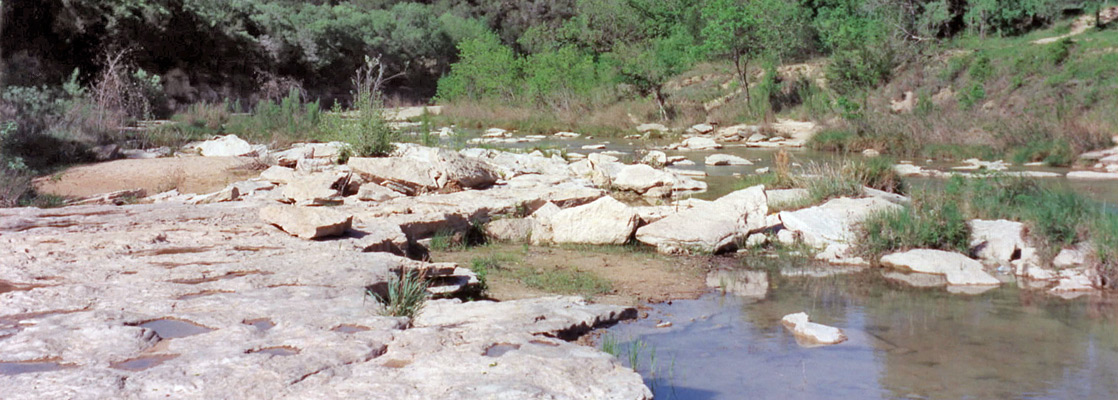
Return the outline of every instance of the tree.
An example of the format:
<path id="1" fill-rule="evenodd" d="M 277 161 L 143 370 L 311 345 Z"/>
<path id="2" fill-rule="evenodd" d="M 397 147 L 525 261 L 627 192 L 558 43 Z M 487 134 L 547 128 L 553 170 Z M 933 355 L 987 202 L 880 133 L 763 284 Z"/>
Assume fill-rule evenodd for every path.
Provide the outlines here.
<path id="1" fill-rule="evenodd" d="M 780 58 L 794 50 L 803 43 L 801 34 L 804 24 L 804 14 L 796 2 L 785 0 L 710 0 L 702 10 L 702 16 L 706 23 L 701 30 L 703 41 L 702 49 L 712 57 L 728 59 L 733 62 L 738 77 L 746 94 L 747 103 L 751 102 L 749 94 L 748 68 L 750 60 L 764 56 Z"/>
<path id="2" fill-rule="evenodd" d="M 690 67 L 694 59 L 691 51 L 694 41 L 692 36 L 680 27 L 669 36 L 657 38 L 644 42 L 620 45 L 610 54 L 608 59 L 617 69 L 619 75 L 624 82 L 634 85 L 642 94 L 652 94 L 658 106 L 662 121 L 668 119 L 665 96 L 662 87 L 670 78 L 683 72 Z"/>

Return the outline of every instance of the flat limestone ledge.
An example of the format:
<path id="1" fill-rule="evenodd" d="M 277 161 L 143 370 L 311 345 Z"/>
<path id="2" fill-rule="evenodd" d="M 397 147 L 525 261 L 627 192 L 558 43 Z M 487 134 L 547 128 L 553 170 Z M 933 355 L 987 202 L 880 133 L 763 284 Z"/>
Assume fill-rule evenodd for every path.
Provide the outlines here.
<path id="1" fill-rule="evenodd" d="M 409 330 L 404 319 L 379 315 L 379 306 L 365 295 L 364 286 L 385 280 L 392 269 L 415 267 L 417 262 L 390 254 L 357 252 L 348 237 L 311 241 L 294 237 L 260 220 L 254 204 L 226 203 L 199 206 L 168 204 L 0 210 L 0 274 L 6 282 L 0 297 L 0 362 L 38 362 L 36 371 L 0 376 L 0 392 L 5 399 L 200 398 L 372 398 L 376 399 L 487 398 L 651 399 L 639 375 L 605 353 L 558 339 L 633 314 L 627 308 L 589 304 L 570 298 L 537 299 L 505 303 L 433 301 Z M 146 323 L 157 320 L 186 329 L 167 331 Z"/>

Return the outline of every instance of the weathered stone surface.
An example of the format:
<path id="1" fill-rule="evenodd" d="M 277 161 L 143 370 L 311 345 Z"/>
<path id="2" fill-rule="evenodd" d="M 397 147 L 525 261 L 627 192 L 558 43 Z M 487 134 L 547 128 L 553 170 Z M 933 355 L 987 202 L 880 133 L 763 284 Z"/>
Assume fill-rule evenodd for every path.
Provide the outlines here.
<path id="1" fill-rule="evenodd" d="M 507 218 L 492 221 L 485 226 L 485 233 L 487 238 L 500 241 L 515 242 L 527 242 L 531 236 L 535 222 L 534 220 L 522 218 Z"/>
<path id="2" fill-rule="evenodd" d="M 277 184 L 286 184 L 292 182 L 297 178 L 298 174 L 294 169 L 280 166 L 272 166 L 262 171 L 260 177 L 263 180 Z"/>
<path id="3" fill-rule="evenodd" d="M 357 198 L 362 201 L 382 202 L 401 197 L 404 197 L 404 195 L 391 189 L 385 187 L 374 183 L 367 183 L 362 185 L 358 191 Z"/>
<path id="4" fill-rule="evenodd" d="M 818 257 L 829 262 L 861 264 L 866 262 L 859 258 L 850 256 L 848 251 L 856 236 L 856 226 L 870 214 L 899 206 L 888 201 L 876 198 L 864 198 L 860 199 L 838 198 L 817 206 L 794 211 L 778 213 L 785 229 L 795 232 L 803 242 L 822 251 Z"/>
<path id="5" fill-rule="evenodd" d="M 692 137 L 684 140 L 679 146 L 679 150 L 709 150 L 722 148 L 722 145 L 709 138 L 701 137 Z"/>
<path id="6" fill-rule="evenodd" d="M 188 204 L 209 204 L 222 202 L 235 201 L 240 197 L 241 193 L 240 189 L 234 185 L 230 185 L 220 191 L 208 194 L 196 196 L 187 201 Z"/>
<path id="7" fill-rule="evenodd" d="M 498 215 L 511 215 L 525 210 L 534 211 L 549 201 L 569 207 L 585 204 L 604 196 L 604 191 L 569 182 L 565 182 L 543 187 L 496 187 L 483 191 L 471 191 L 398 198 L 381 203 L 374 208 L 359 207 L 352 210 L 359 221 L 384 218 L 400 226 L 409 237 L 423 238 L 441 230 L 461 231 L 469 227 L 472 221 L 485 222 Z"/>
<path id="8" fill-rule="evenodd" d="M 1067 248 L 1063 249 L 1056 255 L 1052 261 L 1052 266 L 1061 269 L 1065 268 L 1082 266 L 1087 261 L 1090 250 L 1090 243 L 1081 243 L 1072 248 Z"/>
<path id="9" fill-rule="evenodd" d="M 347 176 L 330 173 L 317 173 L 306 175 L 297 175 L 283 187 L 281 194 L 287 202 L 302 205 L 320 205 L 337 204 L 342 201 L 340 188 L 344 185 Z"/>
<path id="10" fill-rule="evenodd" d="M 769 286 L 768 276 L 765 271 L 741 270 L 720 270 L 711 271 L 707 276 L 706 281 L 707 286 L 721 291 L 725 293 L 731 293 L 738 296 L 751 299 L 760 300 L 766 297 Z"/>
<path id="11" fill-rule="evenodd" d="M 881 259 L 882 265 L 905 271 L 939 275 L 944 275 L 949 285 L 1000 285 L 1000 281 L 983 270 L 981 263 L 958 253 L 938 250 L 919 249 L 885 255 Z"/>
<path id="12" fill-rule="evenodd" d="M 235 135 L 227 135 L 192 145 L 202 156 L 213 157 L 228 157 L 252 155 L 256 153 L 256 149 L 250 144 Z"/>
<path id="13" fill-rule="evenodd" d="M 715 166 L 742 165 L 752 165 L 753 163 L 746 159 L 732 155 L 720 154 L 715 154 L 706 157 L 705 162 L 706 165 Z"/>
<path id="14" fill-rule="evenodd" d="M 589 204 L 561 210 L 548 217 L 536 219 L 541 223 L 532 230 L 532 243 L 624 244 L 631 238 L 639 220 L 636 212 L 626 205 L 607 195 Z"/>
<path id="15" fill-rule="evenodd" d="M 307 242 L 266 226 L 256 215 L 257 204 L 250 201 L 196 206 L 173 204 L 73 207 L 50 209 L 0 209 L 0 232 L 6 245 L 0 252 L 0 276 L 18 285 L 37 288 L 0 293 L 0 353 L 5 361 L 53 359 L 68 367 L 55 371 L 6 375 L 0 378 L 0 391 L 5 399 L 81 398 L 230 398 L 258 399 L 353 398 L 431 399 L 459 395 L 464 398 L 583 398 L 652 399 L 640 376 L 606 353 L 552 337 L 568 338 L 589 328 L 636 315 L 630 308 L 592 305 L 574 297 L 484 304 L 432 301 L 409 330 L 402 318 L 380 316 L 377 304 L 365 296 L 365 286 L 384 281 L 391 270 L 419 263 L 386 253 L 360 253 L 339 244 L 351 238 Z M 192 336 L 159 335 L 142 323 L 168 317 L 207 328 Z M 167 357 L 140 370 L 125 369 L 117 363 L 147 356 Z M 502 355 L 484 353 L 497 342 L 520 346 Z M 18 315 L 19 325 L 5 322 Z"/>
<path id="16" fill-rule="evenodd" d="M 670 195 L 672 185 L 676 180 L 673 174 L 642 164 L 628 165 L 621 168 L 612 182 L 613 188 L 621 190 L 631 191 L 640 194 L 644 194 L 655 188 L 662 187 L 666 187 Z"/>
<path id="17" fill-rule="evenodd" d="M 706 134 L 714 131 L 715 127 L 708 123 L 702 123 L 691 126 L 689 130 L 699 134 Z"/>
<path id="18" fill-rule="evenodd" d="M 653 150 L 647 153 L 641 160 L 642 163 L 651 165 L 656 166 L 664 166 L 669 164 L 667 155 L 663 151 Z"/>
<path id="19" fill-rule="evenodd" d="M 817 346 L 838 344 L 847 340 L 846 336 L 840 329 L 816 323 L 810 322 L 807 313 L 801 312 L 784 316 L 780 322 L 795 335 L 798 344 L 805 347 L 813 347 Z"/>
<path id="20" fill-rule="evenodd" d="M 644 133 L 652 131 L 663 132 L 667 132 L 669 129 L 665 126 L 661 124 L 655 123 L 648 123 L 642 124 L 637 126 L 636 130 L 639 132 Z"/>
<path id="21" fill-rule="evenodd" d="M 485 188 L 495 183 L 499 177 L 486 162 L 465 157 L 458 153 L 447 149 L 436 149 L 410 145 L 400 145 L 397 151 L 397 156 L 382 158 L 351 158 L 348 163 L 354 172 L 361 175 L 366 181 L 381 184 L 392 182 L 407 188 L 411 193 L 418 193 L 446 189 Z"/>
<path id="22" fill-rule="evenodd" d="M 1022 223 L 1006 220 L 976 220 L 967 222 L 971 229 L 971 236 L 970 241 L 971 253 L 984 263 L 994 265 L 1007 264 L 1016 258 L 1021 258 L 1021 251 L 1028 247 L 1025 238 L 1025 228 Z"/>
<path id="23" fill-rule="evenodd" d="M 638 229 L 636 238 L 643 243 L 657 247 L 658 251 L 665 253 L 679 253 L 698 252 L 713 253 L 731 249 L 739 238 L 763 227 L 768 208 L 763 186 L 756 186 L 734 192 L 712 202 L 700 204 L 692 208 L 664 218 Z"/>
<path id="24" fill-rule="evenodd" d="M 342 235 L 351 225 L 353 216 L 323 207 L 313 207 L 271 205 L 260 210 L 260 218 L 266 222 L 277 226 L 281 229 L 295 236 L 305 239 L 315 239 Z"/>
<path id="25" fill-rule="evenodd" d="M 357 250 L 365 252 L 381 252 L 404 256 L 408 254 L 409 244 L 408 239 L 399 226 L 389 222 L 373 220 L 360 223 L 352 226 L 345 234 Z"/>
<path id="26" fill-rule="evenodd" d="M 1071 171 L 1066 174 L 1068 179 L 1093 180 L 1105 180 L 1118 179 L 1118 172 L 1107 172 L 1085 171 Z"/>
<path id="27" fill-rule="evenodd" d="M 340 142 L 331 142 L 327 143 L 295 143 L 292 148 L 284 151 L 272 153 L 272 157 L 274 158 L 278 165 L 286 167 L 294 167 L 300 163 L 303 159 L 322 159 L 332 163 L 338 159 L 347 144 Z"/>

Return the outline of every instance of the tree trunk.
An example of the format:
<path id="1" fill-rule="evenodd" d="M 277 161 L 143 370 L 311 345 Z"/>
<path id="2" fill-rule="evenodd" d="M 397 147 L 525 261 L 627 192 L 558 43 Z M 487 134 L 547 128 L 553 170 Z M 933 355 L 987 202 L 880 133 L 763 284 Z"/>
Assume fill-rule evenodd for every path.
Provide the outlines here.
<path id="1" fill-rule="evenodd" d="M 1101 18 L 1101 10 L 1103 9 L 1105 0 L 1098 0 L 1097 3 L 1095 13 L 1095 29 L 1102 29 Z"/>
<path id="2" fill-rule="evenodd" d="M 744 92 L 745 92 L 747 102 L 747 106 L 751 104 L 751 98 L 747 73 L 748 65 L 748 59 L 743 59 L 742 55 L 739 54 L 734 56 L 734 64 Z"/>
<path id="3" fill-rule="evenodd" d="M 662 121 L 668 121 L 668 116 L 666 110 L 665 103 L 665 99 L 662 92 L 661 86 L 657 85 L 653 90 L 654 98 L 656 102 L 659 107 L 660 116 Z"/>

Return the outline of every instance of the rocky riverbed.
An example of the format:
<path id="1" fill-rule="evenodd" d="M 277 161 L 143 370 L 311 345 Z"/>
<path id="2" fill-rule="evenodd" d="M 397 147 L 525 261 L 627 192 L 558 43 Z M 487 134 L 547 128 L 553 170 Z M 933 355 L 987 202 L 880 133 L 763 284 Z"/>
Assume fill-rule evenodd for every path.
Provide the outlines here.
<path id="1" fill-rule="evenodd" d="M 1040 263 L 1017 222 L 972 220 L 974 257 L 920 249 L 865 261 L 852 251 L 855 228 L 868 214 L 905 205 L 907 197 L 870 190 L 855 198 L 839 198 L 797 210 L 770 211 L 808 196 L 803 189 L 769 190 L 757 185 L 707 200 L 686 197 L 708 189 L 700 175 L 664 166 L 672 157 L 651 154 L 644 163 L 627 164 L 605 152 L 566 158 L 557 153 L 518 153 L 486 149 L 449 150 L 401 143 L 390 158 L 351 158 L 337 165 L 343 144 L 305 144 L 277 153 L 227 137 L 193 146 L 206 158 L 253 157 L 259 177 L 237 181 L 211 193 L 148 192 L 139 188 L 92 196 L 63 209 L 0 209 L 0 367 L 0 387 L 13 397 L 46 398 L 248 397 L 527 398 L 643 399 L 652 397 L 641 376 L 609 354 L 571 342 L 586 331 L 637 316 L 634 307 L 591 303 L 577 297 L 540 297 L 500 302 L 455 300 L 477 289 L 479 276 L 461 264 L 431 262 L 425 240 L 449 232 L 483 231 L 493 240 L 536 245 L 618 245 L 635 242 L 667 255 L 724 254 L 770 242 L 814 247 L 816 259 L 830 264 L 863 267 L 876 262 L 894 269 L 889 277 L 916 286 L 947 287 L 950 292 L 977 293 L 1013 280 L 1060 295 L 1091 292 L 1098 283 L 1075 248 L 1059 256 L 1061 270 Z M 412 272 L 425 276 L 435 297 L 414 320 L 383 316 L 365 288 L 381 285 L 393 274 Z M 993 275 L 997 268 L 1009 266 L 1011 273 Z M 744 283 L 742 293 L 763 287 Z M 730 165 L 750 162 L 723 157 Z"/>

